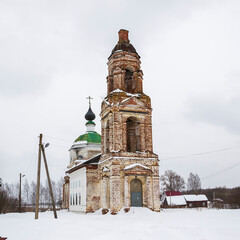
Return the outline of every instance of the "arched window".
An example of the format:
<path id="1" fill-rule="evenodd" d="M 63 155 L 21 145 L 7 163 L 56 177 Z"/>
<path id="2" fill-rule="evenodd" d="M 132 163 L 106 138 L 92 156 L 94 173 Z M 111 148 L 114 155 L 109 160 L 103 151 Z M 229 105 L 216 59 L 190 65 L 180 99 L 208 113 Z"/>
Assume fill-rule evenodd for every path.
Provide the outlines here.
<path id="1" fill-rule="evenodd" d="M 110 135 L 109 137 L 110 133 L 109 121 L 108 119 L 106 126 L 106 135 L 105 148 L 105 152 L 108 153 L 110 148 L 109 149 L 110 139 Z"/>
<path id="2" fill-rule="evenodd" d="M 129 117 L 127 120 L 127 152 L 132 152 L 141 151 L 140 140 L 140 123 L 137 118 L 133 117 Z"/>
<path id="3" fill-rule="evenodd" d="M 124 80 L 125 87 L 125 91 L 131 93 L 133 93 L 133 72 L 129 71 L 131 70 L 126 70 L 125 75 L 125 82 Z"/>

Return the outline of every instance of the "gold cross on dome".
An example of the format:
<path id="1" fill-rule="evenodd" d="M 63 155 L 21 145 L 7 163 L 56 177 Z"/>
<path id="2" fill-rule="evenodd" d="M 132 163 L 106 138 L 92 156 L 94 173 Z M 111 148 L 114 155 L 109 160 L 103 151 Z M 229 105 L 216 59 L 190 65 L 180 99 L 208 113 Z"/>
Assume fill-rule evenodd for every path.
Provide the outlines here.
<path id="1" fill-rule="evenodd" d="M 91 99 L 94 99 L 92 98 L 89 96 L 90 97 L 85 98 L 89 100 L 89 108 L 91 108 Z"/>

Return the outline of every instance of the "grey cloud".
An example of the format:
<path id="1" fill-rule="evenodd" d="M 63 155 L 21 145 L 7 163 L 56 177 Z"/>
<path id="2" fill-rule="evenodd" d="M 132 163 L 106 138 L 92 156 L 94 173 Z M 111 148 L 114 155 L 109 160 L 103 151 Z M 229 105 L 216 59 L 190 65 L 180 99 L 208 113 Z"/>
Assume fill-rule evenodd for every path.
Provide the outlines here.
<path id="1" fill-rule="evenodd" d="M 18 72 L 5 72 L 0 70 L 0 95 L 5 96 L 11 96 L 34 95 L 40 93 L 46 89 L 48 80 L 46 76 L 40 73 Z"/>
<path id="2" fill-rule="evenodd" d="M 240 95 L 228 101 L 224 101 L 221 99 L 197 98 L 191 100 L 190 109 L 186 114 L 188 118 L 195 122 L 203 122 L 223 127 L 227 130 L 235 134 L 240 135 Z"/>

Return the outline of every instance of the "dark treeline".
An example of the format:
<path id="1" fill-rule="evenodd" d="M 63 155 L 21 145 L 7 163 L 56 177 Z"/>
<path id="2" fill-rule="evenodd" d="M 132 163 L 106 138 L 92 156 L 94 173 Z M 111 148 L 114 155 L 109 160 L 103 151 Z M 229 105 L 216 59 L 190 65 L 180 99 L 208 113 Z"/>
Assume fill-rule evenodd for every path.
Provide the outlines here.
<path id="1" fill-rule="evenodd" d="M 0 188 L 0 213 L 15 212 L 19 211 L 19 183 L 15 183 L 9 184 L 4 182 Z M 26 179 L 22 185 L 21 190 L 22 208 L 22 212 L 27 211 L 35 211 L 36 199 L 36 191 L 37 187 L 36 182 L 32 181 L 30 184 Z M 51 199 L 47 179 L 45 183 L 40 185 L 40 195 L 39 204 L 40 210 L 44 210 L 52 208 Z M 62 189 L 64 180 L 62 178 L 56 182 L 51 180 L 53 192 L 56 207 L 60 208 L 62 203 Z"/>
<path id="2" fill-rule="evenodd" d="M 231 188 L 221 187 L 212 188 L 204 189 L 201 188 L 201 182 L 200 178 L 198 174 L 190 173 L 186 183 L 185 179 L 177 173 L 171 170 L 166 170 L 160 177 L 160 184 L 162 192 L 167 191 L 178 191 L 182 194 L 205 194 L 210 202 L 212 203 L 212 207 L 223 208 L 240 208 L 240 187 Z"/>
<path id="3" fill-rule="evenodd" d="M 196 192 L 197 191 L 185 191 L 181 193 L 186 194 L 193 194 L 191 193 L 198 194 L 204 194 L 207 196 L 208 200 L 212 202 L 216 202 L 217 205 L 228 208 L 240 208 L 240 187 L 230 188 L 222 187 L 218 187 L 216 188 L 200 189 Z"/>

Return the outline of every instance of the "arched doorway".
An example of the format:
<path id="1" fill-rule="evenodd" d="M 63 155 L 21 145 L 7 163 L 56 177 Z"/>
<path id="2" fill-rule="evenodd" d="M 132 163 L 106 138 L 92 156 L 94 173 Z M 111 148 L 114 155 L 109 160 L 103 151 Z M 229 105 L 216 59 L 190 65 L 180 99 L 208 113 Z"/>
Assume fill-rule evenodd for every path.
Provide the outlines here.
<path id="1" fill-rule="evenodd" d="M 142 182 L 138 179 L 136 178 L 132 180 L 130 184 L 131 200 L 131 206 L 140 207 L 142 207 Z"/>

